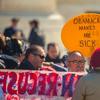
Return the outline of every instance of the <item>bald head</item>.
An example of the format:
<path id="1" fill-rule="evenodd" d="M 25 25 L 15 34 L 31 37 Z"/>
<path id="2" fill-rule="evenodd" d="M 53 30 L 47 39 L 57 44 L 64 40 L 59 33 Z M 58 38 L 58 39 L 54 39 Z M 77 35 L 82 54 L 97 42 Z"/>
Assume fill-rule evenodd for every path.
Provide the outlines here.
<path id="1" fill-rule="evenodd" d="M 70 52 L 68 56 L 67 65 L 69 69 L 69 71 L 74 72 L 80 72 L 84 71 L 85 65 L 85 59 L 83 55 L 81 55 L 83 54 L 77 51 L 72 51 L 74 52 Z"/>
<path id="2" fill-rule="evenodd" d="M 76 57 L 80 57 L 84 59 L 84 57 L 82 53 L 78 51 L 73 51 L 74 52 L 70 52 L 68 55 L 68 60 L 73 59 Z"/>

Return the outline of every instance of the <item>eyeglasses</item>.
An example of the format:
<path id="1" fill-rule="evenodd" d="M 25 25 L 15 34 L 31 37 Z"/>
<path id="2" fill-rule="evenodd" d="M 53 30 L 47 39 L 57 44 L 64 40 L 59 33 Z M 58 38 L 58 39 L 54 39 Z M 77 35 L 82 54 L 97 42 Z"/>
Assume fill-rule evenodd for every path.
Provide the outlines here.
<path id="1" fill-rule="evenodd" d="M 79 60 L 81 61 L 75 60 L 71 61 L 67 61 L 69 62 L 72 62 L 74 64 L 85 64 L 86 61 L 84 60 Z"/>
<path id="2" fill-rule="evenodd" d="M 34 53 L 32 53 L 33 55 L 38 56 L 42 59 L 45 59 L 45 56 L 43 55 L 38 54 Z"/>

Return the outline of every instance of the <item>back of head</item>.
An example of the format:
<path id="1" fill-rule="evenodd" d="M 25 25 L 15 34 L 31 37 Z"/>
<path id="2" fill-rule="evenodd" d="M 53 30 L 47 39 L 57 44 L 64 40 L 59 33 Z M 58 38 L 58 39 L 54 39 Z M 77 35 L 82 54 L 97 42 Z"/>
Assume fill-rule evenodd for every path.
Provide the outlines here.
<path id="1" fill-rule="evenodd" d="M 6 40 L 6 45 L 5 54 L 12 56 L 14 56 L 18 55 L 22 53 L 22 49 L 21 44 L 19 41 L 20 40 L 14 39 L 8 39 L 10 40 Z"/>
<path id="2" fill-rule="evenodd" d="M 100 68 L 100 48 L 99 48 L 95 50 L 91 57 L 90 63 L 90 67 L 91 66 L 95 69 L 96 68 Z"/>
<path id="3" fill-rule="evenodd" d="M 10 20 L 14 23 L 16 23 L 20 20 L 17 18 L 13 18 Z"/>
<path id="4" fill-rule="evenodd" d="M 35 20 L 30 21 L 29 23 L 31 26 L 34 25 L 34 28 L 38 28 L 39 26 L 39 21 L 34 19 Z"/>
<path id="5" fill-rule="evenodd" d="M 15 28 L 16 26 L 17 28 L 17 23 L 18 25 L 19 19 L 17 18 L 12 18 L 11 21 L 11 26 Z"/>

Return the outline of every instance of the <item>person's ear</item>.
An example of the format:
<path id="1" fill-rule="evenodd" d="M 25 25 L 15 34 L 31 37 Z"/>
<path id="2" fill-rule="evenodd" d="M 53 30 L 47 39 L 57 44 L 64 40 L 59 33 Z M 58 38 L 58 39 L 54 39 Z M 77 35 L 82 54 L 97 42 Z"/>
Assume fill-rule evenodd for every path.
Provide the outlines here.
<path id="1" fill-rule="evenodd" d="M 30 52 L 29 57 L 30 58 L 34 58 L 34 54 L 33 56 Z"/>

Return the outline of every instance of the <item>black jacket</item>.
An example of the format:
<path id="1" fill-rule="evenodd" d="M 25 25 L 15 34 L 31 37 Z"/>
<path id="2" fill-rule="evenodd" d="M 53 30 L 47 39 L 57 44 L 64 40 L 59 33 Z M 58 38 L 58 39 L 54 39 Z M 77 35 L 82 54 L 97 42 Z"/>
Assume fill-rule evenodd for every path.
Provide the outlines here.
<path id="1" fill-rule="evenodd" d="M 20 63 L 19 69 L 28 70 L 36 70 L 34 66 L 26 59 L 24 59 L 21 64 Z"/>
<path id="2" fill-rule="evenodd" d="M 4 63 L 6 69 L 17 69 L 18 65 L 18 63 L 17 59 L 16 59 L 13 57 L 8 55 L 2 54 L 0 54 L 0 61 L 1 59 Z"/>
<path id="3" fill-rule="evenodd" d="M 31 45 L 35 44 L 33 45 L 39 45 L 43 47 L 45 46 L 45 37 L 43 35 L 41 36 L 38 35 L 38 29 L 35 29 L 33 28 L 30 33 L 29 39 L 28 39 Z"/>
<path id="4" fill-rule="evenodd" d="M 46 62 L 52 62 L 58 64 L 56 63 L 61 63 L 61 59 L 58 57 L 57 57 L 54 59 L 52 59 L 47 55 L 45 59 Z"/>
<path id="5" fill-rule="evenodd" d="M 14 29 L 13 27 L 9 27 L 4 30 L 4 34 L 6 37 L 10 37 L 17 32 L 17 29 Z"/>

